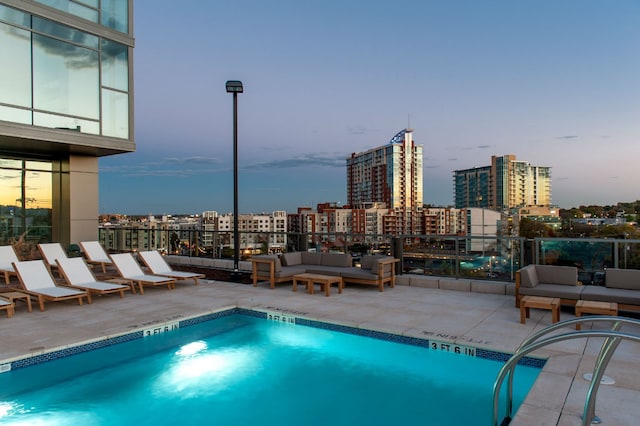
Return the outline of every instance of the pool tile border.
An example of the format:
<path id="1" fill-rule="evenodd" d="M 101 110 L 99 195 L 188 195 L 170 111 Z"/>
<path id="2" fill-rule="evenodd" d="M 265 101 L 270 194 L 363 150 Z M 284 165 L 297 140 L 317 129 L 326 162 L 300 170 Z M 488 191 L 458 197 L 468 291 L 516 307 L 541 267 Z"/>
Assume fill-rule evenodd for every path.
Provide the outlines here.
<path id="1" fill-rule="evenodd" d="M 14 370 L 32 366 L 62 358 L 142 338 L 144 338 L 144 330 L 137 330 L 116 336 L 110 337 L 60 349 L 45 353 L 11 361 L 2 365 L 6 371 Z M 430 339 L 425 339 L 344 325 L 325 322 L 297 316 L 293 316 L 295 324 L 345 333 L 397 343 L 429 348 Z M 179 328 L 188 327 L 232 315 L 243 315 L 266 319 L 270 316 L 267 312 L 253 309 L 234 307 L 207 314 L 185 319 L 179 321 Z M 480 348 L 476 348 L 476 357 L 495 361 L 506 362 L 512 354 Z M 546 359 L 531 357 L 523 357 L 517 364 L 541 369 L 545 366 Z M 5 368 L 9 363 L 9 369 Z"/>

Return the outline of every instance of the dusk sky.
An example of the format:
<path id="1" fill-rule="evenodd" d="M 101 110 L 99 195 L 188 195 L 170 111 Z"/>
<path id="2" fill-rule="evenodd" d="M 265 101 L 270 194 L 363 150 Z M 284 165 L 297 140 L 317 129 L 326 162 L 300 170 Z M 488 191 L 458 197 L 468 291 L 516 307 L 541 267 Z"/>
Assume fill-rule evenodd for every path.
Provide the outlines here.
<path id="1" fill-rule="evenodd" d="M 399 131 L 408 126 L 414 129 L 414 141 L 424 147 L 424 202 L 444 206 L 454 204 L 452 171 L 490 164 L 491 156 L 511 154 L 534 165 L 552 167 L 552 202 L 563 209 L 586 204 L 611 204 L 640 198 L 640 0 L 401 0 L 372 2 L 367 0 L 254 0 L 194 1 L 143 0 L 135 2 L 135 153 L 100 158 L 100 213 L 150 214 L 197 213 L 211 209 L 223 214 L 233 211 L 233 97 L 224 90 L 226 80 L 242 80 L 245 92 L 239 95 L 239 213 L 286 211 L 323 202 L 346 202 L 346 156 L 386 144 Z"/>

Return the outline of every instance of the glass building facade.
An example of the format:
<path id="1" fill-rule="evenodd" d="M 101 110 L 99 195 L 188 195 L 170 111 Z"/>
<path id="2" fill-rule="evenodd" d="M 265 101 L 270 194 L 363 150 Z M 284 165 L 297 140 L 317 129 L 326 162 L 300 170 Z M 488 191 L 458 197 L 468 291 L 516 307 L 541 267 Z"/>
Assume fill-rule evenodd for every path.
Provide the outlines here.
<path id="1" fill-rule="evenodd" d="M 98 157 L 134 151 L 133 124 L 132 60 L 133 48 L 132 3 L 128 0 L 50 0 L 32 1 L 0 0 L 0 138 L 0 245 L 21 239 L 33 242 L 56 241 L 66 244 L 97 238 L 98 204 Z"/>

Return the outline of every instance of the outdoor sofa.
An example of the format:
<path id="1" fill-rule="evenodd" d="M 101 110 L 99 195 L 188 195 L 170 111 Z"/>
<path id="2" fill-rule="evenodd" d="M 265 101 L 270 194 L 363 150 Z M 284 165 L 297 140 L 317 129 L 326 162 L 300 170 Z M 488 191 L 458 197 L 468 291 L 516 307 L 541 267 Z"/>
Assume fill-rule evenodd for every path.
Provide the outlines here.
<path id="1" fill-rule="evenodd" d="M 258 281 L 268 281 L 271 289 L 275 288 L 275 283 L 292 282 L 294 275 L 309 273 L 342 277 L 344 283 L 350 283 L 374 285 L 382 292 L 385 284 L 395 287 L 395 264 L 398 260 L 389 256 L 366 255 L 361 258 L 361 267 L 354 267 L 351 254 L 335 253 L 303 252 L 289 252 L 279 255 L 261 255 L 251 257 L 253 285 L 257 286 Z"/>
<path id="2" fill-rule="evenodd" d="M 560 304 L 569 305 L 575 305 L 578 300 L 609 302 L 618 303 L 618 309 L 622 311 L 640 311 L 640 270 L 609 268 L 605 268 L 605 285 L 583 285 L 578 280 L 578 272 L 577 267 L 549 265 L 535 265 L 531 264 L 518 270 L 515 275 L 516 285 L 515 291 L 516 301 L 516 307 L 520 307 L 520 299 L 526 295 L 560 298 Z"/>

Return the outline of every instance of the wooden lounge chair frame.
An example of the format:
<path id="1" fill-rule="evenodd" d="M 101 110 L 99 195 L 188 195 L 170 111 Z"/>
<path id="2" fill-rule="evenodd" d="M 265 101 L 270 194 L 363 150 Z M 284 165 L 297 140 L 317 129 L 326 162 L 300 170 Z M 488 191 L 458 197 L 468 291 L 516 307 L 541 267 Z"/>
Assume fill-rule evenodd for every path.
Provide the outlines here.
<path id="1" fill-rule="evenodd" d="M 180 271 L 174 271 L 157 250 L 145 251 L 138 252 L 138 254 L 144 264 L 148 267 L 152 274 L 172 278 L 178 280 L 183 280 L 192 279 L 197 286 L 199 283 L 199 279 L 207 277 L 203 274 Z"/>
<path id="2" fill-rule="evenodd" d="M 10 318 L 14 315 L 15 311 L 15 308 L 13 303 L 1 297 L 0 298 L 0 310 L 6 310 L 7 312 L 7 317 Z"/>
<path id="3" fill-rule="evenodd" d="M 57 259 L 60 258 L 64 259 L 68 257 L 64 249 L 60 243 L 41 243 L 37 245 L 40 252 L 47 268 L 51 271 L 55 268 L 59 275 L 62 276 L 58 270 L 58 266 L 56 262 Z"/>
<path id="4" fill-rule="evenodd" d="M 154 275 L 145 274 L 140 265 L 131 253 L 112 254 L 110 257 L 114 265 L 120 274 L 122 278 L 130 280 L 138 284 L 139 288 L 140 294 L 144 294 L 143 286 L 147 285 L 152 286 L 167 285 L 168 290 L 173 290 L 175 287 L 175 279 Z"/>
<path id="5" fill-rule="evenodd" d="M 0 246 L 0 271 L 4 276 L 5 284 L 10 285 L 10 276 L 17 276 L 12 263 L 20 261 L 19 260 L 12 245 L 8 245 L 6 246 Z"/>
<path id="6" fill-rule="evenodd" d="M 13 265 L 18 277 L 23 292 L 36 297 L 39 304 L 40 311 L 45 311 L 45 301 L 60 301 L 77 299 L 79 304 L 82 305 L 84 297 L 88 297 L 88 292 L 65 286 L 57 285 L 50 271 L 43 260 L 15 262 Z M 88 302 L 91 303 L 89 297 Z"/>
<path id="7" fill-rule="evenodd" d="M 133 291 L 130 286 L 106 282 L 97 280 L 88 266 L 82 258 L 78 257 L 76 258 L 56 259 L 59 271 L 66 281 L 69 287 L 85 290 L 90 304 L 91 302 L 91 294 L 103 295 L 104 294 L 119 293 L 120 298 L 124 298 L 124 291 L 128 290 Z"/>
<path id="8" fill-rule="evenodd" d="M 98 241 L 85 241 L 78 244 L 81 246 L 82 251 L 86 257 L 86 262 L 93 265 L 98 265 L 102 268 L 102 272 L 106 274 L 106 268 L 113 265 L 112 261 L 102 246 Z"/>

